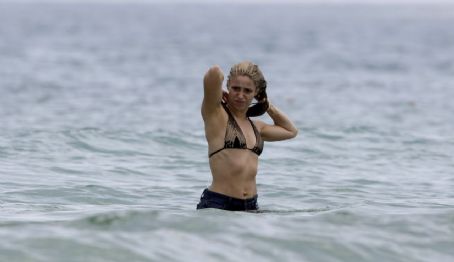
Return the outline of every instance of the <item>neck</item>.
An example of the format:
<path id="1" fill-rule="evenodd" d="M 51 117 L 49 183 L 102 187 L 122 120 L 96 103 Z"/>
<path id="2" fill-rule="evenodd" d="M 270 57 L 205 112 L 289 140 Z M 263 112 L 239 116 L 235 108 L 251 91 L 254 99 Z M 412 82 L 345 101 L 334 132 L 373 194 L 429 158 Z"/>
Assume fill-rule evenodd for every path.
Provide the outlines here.
<path id="1" fill-rule="evenodd" d="M 243 110 L 239 110 L 232 106 L 227 103 L 227 106 L 232 115 L 236 117 L 235 118 L 241 119 L 245 119 L 247 118 L 246 113 L 247 113 L 247 109 Z"/>

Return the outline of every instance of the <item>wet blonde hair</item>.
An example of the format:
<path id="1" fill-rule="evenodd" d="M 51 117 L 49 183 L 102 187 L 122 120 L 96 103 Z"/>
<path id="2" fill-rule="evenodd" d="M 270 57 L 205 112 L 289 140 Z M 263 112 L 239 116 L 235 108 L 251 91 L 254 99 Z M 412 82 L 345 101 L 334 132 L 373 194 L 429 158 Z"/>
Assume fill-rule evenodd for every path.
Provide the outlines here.
<path id="1" fill-rule="evenodd" d="M 269 106 L 267 99 L 266 89 L 267 83 L 261 71 L 257 65 L 249 61 L 244 61 L 233 65 L 228 76 L 227 83 L 230 86 L 230 81 L 233 77 L 242 76 L 246 76 L 250 78 L 253 82 L 257 90 L 257 95 L 254 97 L 258 102 L 249 108 L 247 112 L 247 116 L 257 116 L 261 115 L 265 113 Z"/>

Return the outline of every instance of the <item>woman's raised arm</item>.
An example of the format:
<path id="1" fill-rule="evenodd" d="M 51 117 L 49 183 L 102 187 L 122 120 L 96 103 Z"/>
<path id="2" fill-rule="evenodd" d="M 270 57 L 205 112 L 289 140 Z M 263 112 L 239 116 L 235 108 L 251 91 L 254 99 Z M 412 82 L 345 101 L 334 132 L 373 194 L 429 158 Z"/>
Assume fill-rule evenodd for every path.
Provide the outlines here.
<path id="1" fill-rule="evenodd" d="M 204 118 L 215 112 L 217 108 L 221 107 L 222 95 L 223 95 L 222 90 L 222 85 L 224 78 L 224 74 L 219 66 L 212 66 L 206 73 L 204 77 L 204 96 L 202 104 L 202 115 Z"/>

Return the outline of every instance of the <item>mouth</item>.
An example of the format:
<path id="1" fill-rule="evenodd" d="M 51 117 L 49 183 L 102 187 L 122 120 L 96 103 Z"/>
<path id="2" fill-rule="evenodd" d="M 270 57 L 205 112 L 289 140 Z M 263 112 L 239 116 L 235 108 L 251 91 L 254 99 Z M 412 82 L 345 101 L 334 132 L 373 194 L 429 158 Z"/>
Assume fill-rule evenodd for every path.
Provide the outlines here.
<path id="1" fill-rule="evenodd" d="M 234 103 L 238 105 L 243 105 L 247 102 L 243 101 L 234 100 Z"/>

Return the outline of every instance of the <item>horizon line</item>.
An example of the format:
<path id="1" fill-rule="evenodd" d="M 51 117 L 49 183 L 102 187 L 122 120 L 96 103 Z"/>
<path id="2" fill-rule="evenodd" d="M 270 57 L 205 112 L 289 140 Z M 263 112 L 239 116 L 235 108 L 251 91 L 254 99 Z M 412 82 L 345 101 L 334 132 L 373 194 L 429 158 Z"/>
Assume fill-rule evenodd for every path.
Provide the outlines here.
<path id="1" fill-rule="evenodd" d="M 428 5 L 447 4 L 454 5 L 454 2 L 450 0 L 361 0 L 286 0 L 212 0 L 136 0 L 0 0 L 0 3 L 17 4 L 74 4 L 81 3 L 88 4 L 86 3 L 101 4 L 278 4 L 311 4 L 332 5 L 330 4 L 339 5 L 347 4 L 369 5 L 397 5 L 401 4 L 410 5 Z"/>

